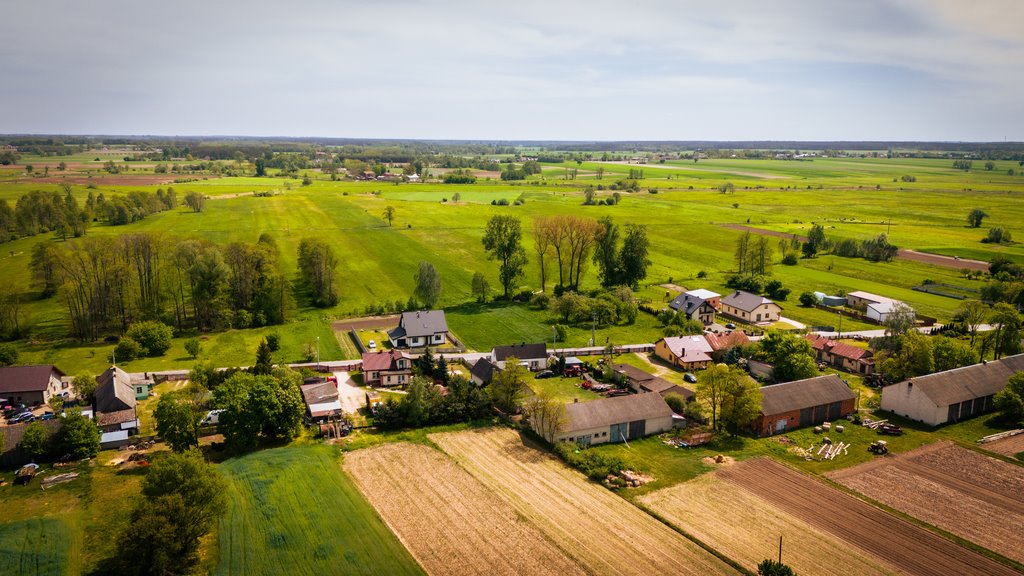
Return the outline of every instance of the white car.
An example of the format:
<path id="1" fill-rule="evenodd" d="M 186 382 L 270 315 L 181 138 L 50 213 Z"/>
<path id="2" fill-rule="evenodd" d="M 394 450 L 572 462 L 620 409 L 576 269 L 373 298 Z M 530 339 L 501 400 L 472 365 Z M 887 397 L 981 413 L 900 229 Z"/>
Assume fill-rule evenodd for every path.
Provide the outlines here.
<path id="1" fill-rule="evenodd" d="M 202 419 L 201 424 L 204 425 L 215 425 L 219 423 L 219 418 L 220 414 L 224 412 L 224 409 L 216 409 L 208 412 L 206 416 Z"/>
<path id="2" fill-rule="evenodd" d="M 368 349 L 374 351 L 375 351 L 377 347 L 375 341 L 371 339 L 368 343 Z"/>

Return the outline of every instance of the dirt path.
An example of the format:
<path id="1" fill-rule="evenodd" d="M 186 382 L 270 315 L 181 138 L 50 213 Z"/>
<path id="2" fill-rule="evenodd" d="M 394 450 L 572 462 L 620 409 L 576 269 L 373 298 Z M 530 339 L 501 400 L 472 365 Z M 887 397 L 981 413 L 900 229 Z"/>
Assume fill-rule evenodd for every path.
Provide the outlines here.
<path id="1" fill-rule="evenodd" d="M 602 164 L 610 164 L 635 166 L 641 169 L 648 167 L 662 169 L 668 169 L 686 171 L 693 171 L 719 173 L 765 179 L 786 179 L 791 178 L 788 176 L 773 174 L 734 170 L 713 169 L 696 166 L 696 167 L 672 165 L 652 164 L 635 164 L 625 161 L 596 161 L 593 163 Z"/>
<path id="2" fill-rule="evenodd" d="M 821 482 L 767 458 L 758 458 L 718 471 L 719 476 L 744 488 L 788 512 L 910 574 L 944 576 L 955 574 L 1020 576 L 1015 570 L 960 546 L 923 528 L 889 514 L 854 497 L 827 486 Z"/>
<path id="3" fill-rule="evenodd" d="M 976 260 L 966 259 L 921 252 L 909 249 L 899 249 L 896 258 L 960 270 L 965 269 L 980 271 L 988 271 L 990 263 Z M 757 228 L 740 224 L 724 223 L 723 227 L 743 232 L 750 232 L 754 234 L 783 238 L 792 238 L 793 234 Z M 806 236 L 796 236 L 802 243 L 807 241 Z"/>
<path id="4" fill-rule="evenodd" d="M 388 315 L 384 316 L 377 316 L 340 320 L 331 323 L 333 331 L 348 331 L 354 329 L 367 329 L 390 328 L 398 325 L 400 315 Z"/>
<path id="5" fill-rule="evenodd" d="M 365 393 L 353 384 L 350 380 L 348 372 L 333 372 L 337 379 L 337 385 L 339 394 L 339 398 L 343 412 L 351 414 L 356 414 L 360 408 L 365 405 Z"/>

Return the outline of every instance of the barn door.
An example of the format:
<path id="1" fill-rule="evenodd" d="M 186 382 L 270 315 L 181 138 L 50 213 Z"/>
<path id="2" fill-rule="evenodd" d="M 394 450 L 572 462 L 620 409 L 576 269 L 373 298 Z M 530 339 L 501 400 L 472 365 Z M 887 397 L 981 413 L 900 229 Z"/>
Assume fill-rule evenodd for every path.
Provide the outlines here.
<path id="1" fill-rule="evenodd" d="M 610 442 L 616 443 L 621 442 L 628 438 L 628 423 L 622 423 L 620 424 L 612 424 L 610 431 Z"/>
<path id="2" fill-rule="evenodd" d="M 805 408 L 800 410 L 800 426 L 809 426 L 813 424 L 813 408 Z"/>
<path id="3" fill-rule="evenodd" d="M 628 438 L 632 440 L 641 438 L 645 436 L 645 428 L 646 420 L 637 420 L 629 423 L 629 433 Z"/>

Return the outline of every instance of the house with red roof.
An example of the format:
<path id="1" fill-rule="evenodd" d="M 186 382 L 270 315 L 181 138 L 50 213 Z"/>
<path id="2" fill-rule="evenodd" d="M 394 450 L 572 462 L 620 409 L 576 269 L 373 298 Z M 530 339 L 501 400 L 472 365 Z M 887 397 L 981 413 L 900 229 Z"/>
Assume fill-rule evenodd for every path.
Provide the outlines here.
<path id="1" fill-rule="evenodd" d="M 809 333 L 806 337 L 811 344 L 818 362 L 827 364 L 837 368 L 858 374 L 866 375 L 874 373 L 874 365 L 873 354 L 870 350 Z"/>
<path id="2" fill-rule="evenodd" d="M 412 379 L 412 360 L 410 355 L 397 349 L 377 352 L 367 352 L 362 355 L 362 364 L 364 384 L 370 386 L 404 386 Z"/>
<path id="3" fill-rule="evenodd" d="M 706 333 L 705 337 L 712 349 L 711 355 L 714 359 L 719 360 L 732 348 L 745 346 L 750 344 L 750 340 L 744 332 L 740 331 L 733 331 L 726 333 Z"/>

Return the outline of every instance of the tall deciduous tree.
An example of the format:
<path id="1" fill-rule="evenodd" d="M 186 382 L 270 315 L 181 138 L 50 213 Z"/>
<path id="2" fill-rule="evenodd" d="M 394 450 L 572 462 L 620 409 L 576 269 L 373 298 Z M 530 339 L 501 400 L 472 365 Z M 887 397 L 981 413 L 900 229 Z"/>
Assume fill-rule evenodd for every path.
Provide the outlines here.
<path id="1" fill-rule="evenodd" d="M 777 331 L 771 331 L 758 343 L 757 356 L 773 366 L 772 377 L 776 382 L 785 382 L 804 379 L 817 375 L 817 368 L 814 359 L 813 349 L 807 340 L 793 334 Z"/>
<path id="2" fill-rule="evenodd" d="M 387 206 L 383 212 L 383 217 L 388 223 L 389 227 L 391 227 L 393 222 L 394 217 L 396 213 L 396 209 L 392 206 Z"/>
<path id="3" fill-rule="evenodd" d="M 99 430 L 93 420 L 85 417 L 77 410 L 73 410 L 65 415 L 61 429 L 57 432 L 56 441 L 57 450 L 61 454 L 70 454 L 73 458 L 80 459 L 93 458 L 98 454 L 100 447 L 100 435 Z"/>
<path id="4" fill-rule="evenodd" d="M 499 276 L 503 289 L 505 298 L 508 299 L 514 284 L 521 276 L 527 261 L 524 249 L 521 242 L 522 234 L 520 220 L 512 216 L 500 215 L 495 215 L 488 221 L 482 241 L 484 247 L 489 253 L 489 259 L 499 260 Z"/>
<path id="5" fill-rule="evenodd" d="M 486 278 L 481 272 L 478 271 L 474 273 L 471 284 L 471 289 L 478 302 L 482 303 L 486 303 L 490 292 L 490 285 Z"/>
<path id="6" fill-rule="evenodd" d="M 645 225 L 628 224 L 620 256 L 621 283 L 635 289 L 639 287 L 639 283 L 647 276 L 647 269 L 650 264 L 648 257 L 649 243 Z"/>
<path id="7" fill-rule="evenodd" d="M 553 444 L 559 432 L 563 430 L 567 422 L 567 416 L 565 405 L 548 389 L 544 389 L 525 401 L 523 408 L 529 419 L 533 430 L 549 442 Z"/>
<path id="8" fill-rule="evenodd" d="M 433 308 L 439 299 L 442 289 L 442 282 L 439 274 L 433 264 L 421 260 L 418 270 L 414 276 L 416 284 L 414 292 L 415 297 L 428 308 Z"/>
<path id="9" fill-rule="evenodd" d="M 518 359 L 510 356 L 505 361 L 505 368 L 495 374 L 490 386 L 491 390 L 492 400 L 497 408 L 508 414 L 512 414 L 518 411 L 520 403 L 526 393 L 526 379 L 528 372 L 526 368 L 520 365 Z"/>
<path id="10" fill-rule="evenodd" d="M 183 390 L 178 390 L 160 396 L 154 411 L 157 432 L 175 452 L 183 452 L 199 446 L 199 428 L 202 417 L 202 413 L 192 394 Z"/>
<path id="11" fill-rule="evenodd" d="M 335 305 L 338 300 L 338 296 L 335 285 L 335 269 L 337 265 L 337 260 L 331 247 L 319 239 L 307 239 L 301 240 L 298 250 L 299 271 L 303 281 L 310 293 L 313 304 L 319 307 L 329 307 Z"/>
<path id="12" fill-rule="evenodd" d="M 983 219 L 989 216 L 985 211 L 979 208 L 974 208 L 968 213 L 967 220 L 969 227 L 974 228 L 978 228 L 981 226 Z"/>
<path id="13" fill-rule="evenodd" d="M 48 442 L 46 430 L 41 422 L 32 422 L 25 428 L 19 447 L 23 454 L 34 460 L 47 452 L 48 448 Z"/>
<path id="14" fill-rule="evenodd" d="M 226 443 L 234 449 L 252 449 L 263 439 L 292 438 L 297 432 L 305 409 L 296 379 L 298 375 L 290 371 L 280 370 L 273 375 L 254 375 L 240 372 L 233 375 L 214 389 L 214 402 L 217 407 L 225 410 L 219 417 L 218 429 L 224 434 Z"/>
<path id="15" fill-rule="evenodd" d="M 600 228 L 595 246 L 593 258 L 598 267 L 598 273 L 603 286 L 608 287 L 620 284 L 621 270 L 618 249 L 619 229 L 610 216 L 604 216 L 599 221 Z"/>
<path id="16" fill-rule="evenodd" d="M 971 346 L 973 347 L 975 343 L 978 330 L 980 326 L 985 320 L 989 312 L 989 306 L 979 300 L 966 300 L 961 305 L 956 315 L 966 326 L 971 337 Z"/>

